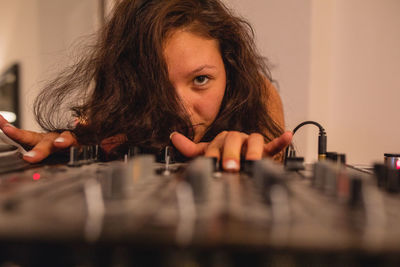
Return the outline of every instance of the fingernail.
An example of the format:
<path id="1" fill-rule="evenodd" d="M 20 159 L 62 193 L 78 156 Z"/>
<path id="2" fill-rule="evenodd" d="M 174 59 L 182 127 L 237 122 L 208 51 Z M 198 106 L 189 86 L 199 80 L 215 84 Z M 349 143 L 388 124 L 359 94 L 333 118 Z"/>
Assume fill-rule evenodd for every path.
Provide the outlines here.
<path id="1" fill-rule="evenodd" d="M 62 143 L 65 142 L 65 138 L 61 137 L 59 137 L 55 139 L 54 142 L 58 143 Z"/>
<path id="2" fill-rule="evenodd" d="M 36 156 L 36 152 L 34 151 L 30 151 L 26 153 L 25 152 L 24 156 L 32 158 Z"/>
<path id="3" fill-rule="evenodd" d="M 176 130 L 175 132 L 172 132 L 169 137 L 171 141 L 173 135 L 177 134 Z"/>
<path id="4" fill-rule="evenodd" d="M 239 169 L 239 164 L 237 160 L 233 159 L 226 159 L 228 160 L 224 160 L 224 169 L 227 171 L 238 171 Z"/>

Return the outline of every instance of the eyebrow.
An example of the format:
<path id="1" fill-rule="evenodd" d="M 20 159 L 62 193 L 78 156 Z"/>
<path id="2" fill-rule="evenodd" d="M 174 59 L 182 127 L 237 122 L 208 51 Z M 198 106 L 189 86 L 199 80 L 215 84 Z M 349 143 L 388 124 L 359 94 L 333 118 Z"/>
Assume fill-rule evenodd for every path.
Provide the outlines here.
<path id="1" fill-rule="evenodd" d="M 189 72 L 188 75 L 189 76 L 197 73 L 202 71 L 203 70 L 207 68 L 210 68 L 215 69 L 216 67 L 217 66 L 209 65 L 202 65 L 192 71 Z"/>

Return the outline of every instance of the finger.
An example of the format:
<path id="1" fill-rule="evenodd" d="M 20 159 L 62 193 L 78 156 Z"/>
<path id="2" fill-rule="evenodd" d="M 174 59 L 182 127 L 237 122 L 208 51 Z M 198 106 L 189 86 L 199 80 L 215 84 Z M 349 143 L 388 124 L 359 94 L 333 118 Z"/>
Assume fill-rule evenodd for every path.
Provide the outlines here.
<path id="1" fill-rule="evenodd" d="M 234 131 L 231 131 L 226 135 L 223 146 L 223 154 L 222 158 L 223 166 L 224 170 L 234 172 L 239 171 L 240 167 L 240 159 L 242 147 L 248 137 L 246 134 Z"/>
<path id="2" fill-rule="evenodd" d="M 44 134 L 20 129 L 13 127 L 7 127 L 5 128 L 7 129 L 3 130 L 5 134 L 16 142 L 22 145 L 30 146 L 34 146 L 39 143 L 42 139 Z"/>
<path id="3" fill-rule="evenodd" d="M 56 149 L 53 144 L 55 139 L 60 136 L 60 134 L 52 132 L 53 133 L 49 133 L 45 134 L 40 142 L 36 144 L 32 150 L 24 154 L 23 159 L 31 163 L 34 163 L 39 162 L 46 158 L 49 155 L 56 150 Z"/>
<path id="4" fill-rule="evenodd" d="M 55 139 L 53 143 L 54 147 L 62 149 L 78 145 L 77 139 L 75 137 L 70 131 L 64 131 Z"/>
<path id="5" fill-rule="evenodd" d="M 177 150 L 185 156 L 188 157 L 193 157 L 201 155 L 203 155 L 208 145 L 208 143 L 195 143 L 188 138 L 181 134 L 177 132 L 173 132 L 170 136 L 170 140 Z"/>
<path id="6" fill-rule="evenodd" d="M 220 156 L 223 150 L 223 145 L 225 141 L 225 138 L 228 132 L 227 131 L 223 131 L 216 136 L 212 142 L 210 142 L 205 152 L 205 156 L 208 157 L 212 157 L 217 158 L 218 162 L 220 160 Z"/>
<path id="7" fill-rule="evenodd" d="M 34 146 L 35 145 L 42 139 L 43 135 L 42 133 L 38 133 L 19 129 L 12 125 L 0 115 L 0 129 L 9 137 L 16 142 L 22 145 Z"/>
<path id="8" fill-rule="evenodd" d="M 283 149 L 291 143 L 292 137 L 293 136 L 292 132 L 288 131 L 284 133 L 279 137 L 274 139 L 270 142 L 269 143 L 264 145 L 264 152 L 265 156 L 269 156 L 271 157 L 283 150 Z"/>
<path id="9" fill-rule="evenodd" d="M 253 133 L 248 137 L 247 141 L 247 145 L 246 160 L 258 160 L 262 158 L 264 150 L 264 138 L 261 134 L 257 133 Z"/>

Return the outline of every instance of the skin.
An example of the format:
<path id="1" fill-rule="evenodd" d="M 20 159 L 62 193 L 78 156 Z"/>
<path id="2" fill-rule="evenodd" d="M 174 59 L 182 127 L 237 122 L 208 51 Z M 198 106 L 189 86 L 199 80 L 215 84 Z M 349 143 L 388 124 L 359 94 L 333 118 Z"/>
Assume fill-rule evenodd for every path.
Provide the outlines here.
<path id="1" fill-rule="evenodd" d="M 168 68 L 169 78 L 189 114 L 195 129 L 194 141 L 177 132 L 172 133 L 170 137 L 173 144 L 182 154 L 188 157 L 194 157 L 202 155 L 219 158 L 223 163 L 223 168 L 227 171 L 237 172 L 240 167 L 239 163 L 242 153 L 248 160 L 257 160 L 263 157 L 271 157 L 283 150 L 291 142 L 292 132 L 286 132 L 281 136 L 266 144 L 263 137 L 260 133 L 253 133 L 249 135 L 235 131 L 226 131 L 219 133 L 211 143 L 199 142 L 205 133 L 206 129 L 216 118 L 224 95 L 226 84 L 226 74 L 225 69 L 217 41 L 199 36 L 184 29 L 172 32 L 167 39 L 164 46 L 164 55 Z M 39 162 L 54 152 L 78 144 L 73 135 L 67 131 L 60 134 L 52 132 L 48 133 L 40 133 L 19 129 L 11 125 L 0 114 L 0 128 L 7 136 L 31 150 L 23 156 L 24 160 L 32 163 Z M 279 95 L 267 79 L 266 82 L 270 95 L 268 103 L 272 117 L 283 129 L 284 123 L 282 105 Z"/>
<path id="2" fill-rule="evenodd" d="M 195 127 L 195 133 L 193 142 L 178 132 L 172 133 L 170 137 L 173 145 L 186 156 L 191 157 L 202 155 L 213 157 L 222 158 L 224 169 L 228 171 L 238 171 L 240 167 L 240 156 L 244 149 L 246 159 L 253 160 L 260 159 L 265 156 L 273 156 L 278 153 L 291 142 L 292 134 L 288 131 L 280 137 L 265 145 L 264 138 L 260 133 L 254 133 L 250 135 L 234 131 L 225 131 L 217 135 L 211 143 L 199 143 L 207 128 L 216 119 L 226 87 L 226 74 L 224 65 L 217 40 L 207 39 L 182 28 L 172 33 L 166 41 L 164 49 L 164 56 L 168 66 L 169 78 L 190 115 L 192 123 Z M 284 122 L 282 104 L 279 96 L 271 84 L 266 81 L 270 91 L 271 113 L 274 118 L 283 128 Z"/>
<path id="3" fill-rule="evenodd" d="M 186 110 L 189 114 L 192 123 L 195 127 L 194 142 L 198 142 L 203 136 L 206 130 L 212 123 L 218 114 L 225 91 L 226 85 L 226 73 L 224 64 L 219 49 L 219 45 L 217 41 L 212 39 L 206 39 L 185 30 L 178 30 L 170 34 L 165 43 L 164 48 L 164 55 L 168 68 L 169 80 L 173 85 Z"/>
<path id="4" fill-rule="evenodd" d="M 67 148 L 74 145 L 78 145 L 76 140 L 68 130 L 60 134 L 55 132 L 45 133 L 40 133 L 19 129 L 10 124 L 0 115 L 0 128 L 5 134 L 16 142 L 27 148 L 31 148 L 31 150 L 23 156 L 23 159 L 28 162 L 33 163 L 39 162 L 46 158 L 50 154 L 56 151 Z"/>

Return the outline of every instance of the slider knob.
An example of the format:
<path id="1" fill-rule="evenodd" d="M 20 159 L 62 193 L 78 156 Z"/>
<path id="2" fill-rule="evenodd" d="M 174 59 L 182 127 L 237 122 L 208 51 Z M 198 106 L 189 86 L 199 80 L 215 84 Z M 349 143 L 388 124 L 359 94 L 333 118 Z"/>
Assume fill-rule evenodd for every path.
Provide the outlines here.
<path id="1" fill-rule="evenodd" d="M 320 189 L 324 188 L 325 184 L 325 178 L 330 175 L 327 174 L 331 171 L 332 171 L 329 166 L 330 166 L 328 162 L 322 161 L 324 162 L 317 162 L 313 165 L 313 169 L 312 184 L 315 188 Z"/>
<path id="2" fill-rule="evenodd" d="M 340 177 L 341 168 L 338 168 L 337 164 L 333 163 L 331 159 L 330 160 L 314 163 L 314 172 L 312 181 L 312 185 L 316 188 L 322 191 L 328 195 L 336 195 L 338 180 L 339 175 Z"/>
<path id="3" fill-rule="evenodd" d="M 271 160 L 269 159 L 265 159 L 257 161 L 252 163 L 253 167 L 253 171 L 254 182 L 256 187 L 261 193 L 265 200 L 269 203 L 271 203 L 271 188 L 275 188 L 275 186 L 279 186 L 279 188 L 285 188 L 286 191 L 288 189 L 284 180 L 284 173 L 283 169 Z"/>
<path id="4" fill-rule="evenodd" d="M 386 189 L 387 191 L 392 193 L 396 193 L 400 191 L 400 170 L 391 168 L 389 168 L 387 172 Z"/>
<path id="5" fill-rule="evenodd" d="M 257 163 L 257 160 L 243 160 L 245 161 L 241 161 L 241 171 L 242 171 L 247 174 L 251 176 L 254 174 L 254 166 L 256 161 Z"/>
<path id="6" fill-rule="evenodd" d="M 77 167 L 81 166 L 81 164 L 79 160 L 79 148 L 77 147 L 72 146 L 71 148 L 70 146 L 70 159 L 67 165 L 71 167 Z"/>
<path id="7" fill-rule="evenodd" d="M 131 185 L 130 181 L 126 177 L 127 170 L 127 166 L 123 164 L 117 164 L 112 166 L 110 170 L 105 175 L 101 181 L 103 191 L 103 195 L 107 198 L 115 199 L 119 199 L 127 197 L 127 190 Z"/>
<path id="8" fill-rule="evenodd" d="M 400 170 L 390 167 L 387 163 L 383 164 L 378 163 L 374 165 L 374 169 L 375 175 L 377 179 L 377 183 L 379 187 L 384 189 L 389 192 L 395 193 L 400 191 Z"/>
<path id="9" fill-rule="evenodd" d="M 149 182 L 154 175 L 153 171 L 154 169 L 154 164 L 155 160 L 153 155 L 139 155 L 130 160 L 126 163 L 114 164 L 112 167 L 102 180 L 103 190 L 104 195 L 110 198 L 127 198 L 133 195 L 133 191 L 138 183 L 144 184 Z"/>
<path id="10" fill-rule="evenodd" d="M 377 181 L 377 183 L 378 187 L 383 188 L 386 186 L 388 173 L 388 168 L 386 165 L 378 163 L 374 164 L 374 171 Z"/>
<path id="11" fill-rule="evenodd" d="M 186 181 L 191 185 L 194 196 L 195 202 L 199 203 L 205 201 L 207 196 L 209 183 L 212 176 L 215 164 L 212 158 L 203 157 L 199 157 L 195 159 L 188 165 L 184 176 Z"/>
<path id="12" fill-rule="evenodd" d="M 363 201 L 362 188 L 362 180 L 360 177 L 354 176 L 350 178 L 350 186 L 349 205 L 352 206 L 352 207 L 361 205 Z"/>

